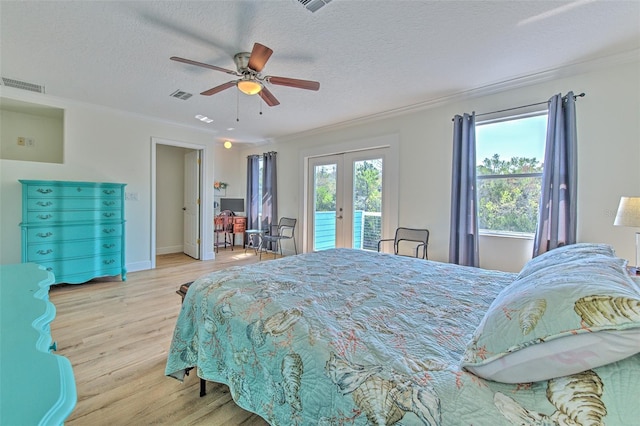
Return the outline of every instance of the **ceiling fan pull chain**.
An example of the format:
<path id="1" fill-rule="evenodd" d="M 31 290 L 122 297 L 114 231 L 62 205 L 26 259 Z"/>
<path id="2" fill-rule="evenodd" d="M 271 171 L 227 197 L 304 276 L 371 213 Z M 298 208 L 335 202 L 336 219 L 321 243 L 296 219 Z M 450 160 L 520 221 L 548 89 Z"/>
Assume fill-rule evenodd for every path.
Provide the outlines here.
<path id="1" fill-rule="evenodd" d="M 259 115 L 262 115 L 263 114 L 262 109 L 262 105 L 263 103 L 261 98 L 259 96 L 258 100 L 260 107 L 259 111 Z"/>
<path id="2" fill-rule="evenodd" d="M 236 115 L 236 121 L 239 122 L 239 91 L 236 91 L 237 102 Z"/>

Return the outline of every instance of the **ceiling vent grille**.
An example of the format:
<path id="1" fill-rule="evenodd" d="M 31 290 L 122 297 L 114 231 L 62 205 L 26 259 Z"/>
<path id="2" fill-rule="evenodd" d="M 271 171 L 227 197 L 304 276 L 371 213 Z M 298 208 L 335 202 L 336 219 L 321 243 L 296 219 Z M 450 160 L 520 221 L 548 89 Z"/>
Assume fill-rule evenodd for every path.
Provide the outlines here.
<path id="1" fill-rule="evenodd" d="M 333 0 L 296 0 L 301 4 L 308 10 L 312 12 L 315 12 Z"/>
<path id="2" fill-rule="evenodd" d="M 184 91 L 178 90 L 177 90 L 174 92 L 169 96 L 174 97 L 182 100 L 186 100 L 193 96 L 193 94 Z"/>
<path id="3" fill-rule="evenodd" d="M 7 87 L 10 87 L 40 93 L 45 93 L 45 87 L 41 85 L 36 84 L 8 78 L 2 77 L 2 84 Z"/>

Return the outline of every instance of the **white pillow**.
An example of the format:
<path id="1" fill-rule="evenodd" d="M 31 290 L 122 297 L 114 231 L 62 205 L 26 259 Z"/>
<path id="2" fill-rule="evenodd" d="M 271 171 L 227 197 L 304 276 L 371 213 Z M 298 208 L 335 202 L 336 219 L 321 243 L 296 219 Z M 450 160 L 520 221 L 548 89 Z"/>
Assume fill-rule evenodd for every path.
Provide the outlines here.
<path id="1" fill-rule="evenodd" d="M 640 352 L 640 289 L 627 274 L 625 260 L 593 253 L 588 256 L 567 256 L 565 263 L 545 265 L 517 279 L 497 296 L 477 328 L 466 350 L 462 365 L 467 370 L 483 378 L 508 383 L 524 383 L 573 374 L 623 359 Z"/>

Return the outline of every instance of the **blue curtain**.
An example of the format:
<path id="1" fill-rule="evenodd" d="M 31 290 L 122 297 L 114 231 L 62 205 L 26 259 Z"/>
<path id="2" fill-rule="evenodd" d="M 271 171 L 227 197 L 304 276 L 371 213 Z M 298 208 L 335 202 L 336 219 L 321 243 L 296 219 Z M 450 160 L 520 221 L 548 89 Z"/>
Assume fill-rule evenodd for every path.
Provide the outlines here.
<path id="1" fill-rule="evenodd" d="M 479 267 L 477 208 L 476 168 L 475 117 L 475 113 L 470 114 L 456 115 L 454 119 L 453 144 L 452 184 L 451 201 L 451 215 L 449 253 L 449 262 L 461 265 Z"/>
<path id="2" fill-rule="evenodd" d="M 533 252 L 534 257 L 560 246 L 576 243 L 577 191 L 577 143 L 575 98 L 573 92 L 569 92 L 564 98 L 559 93 L 549 100 L 549 105 L 546 144 L 538 225 L 536 231 Z"/>
<path id="3" fill-rule="evenodd" d="M 260 229 L 259 216 L 259 207 L 261 200 L 261 194 L 259 191 L 259 174 L 260 156 L 256 155 L 251 155 L 247 157 L 247 193 L 246 197 L 247 203 L 247 229 Z"/>
<path id="4" fill-rule="evenodd" d="M 262 220 L 261 229 L 271 232 L 272 225 L 278 225 L 277 198 L 277 152 L 269 152 L 263 154 L 262 193 Z M 264 247 L 268 250 L 274 249 L 274 247 Z"/>

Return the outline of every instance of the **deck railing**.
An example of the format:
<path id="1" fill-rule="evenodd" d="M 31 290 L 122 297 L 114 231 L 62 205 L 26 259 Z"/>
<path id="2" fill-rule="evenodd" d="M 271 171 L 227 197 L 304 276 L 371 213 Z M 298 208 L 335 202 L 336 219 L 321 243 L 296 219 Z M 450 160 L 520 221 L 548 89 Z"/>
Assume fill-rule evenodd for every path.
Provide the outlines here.
<path id="1" fill-rule="evenodd" d="M 378 241 L 381 237 L 381 214 L 378 212 L 365 212 L 361 210 L 354 211 L 353 231 L 353 248 L 368 250 L 377 250 L 377 245 Z M 336 241 L 336 211 L 322 211 L 315 213 L 314 243 L 314 250 L 323 250 L 335 247 Z"/>

